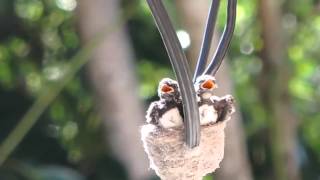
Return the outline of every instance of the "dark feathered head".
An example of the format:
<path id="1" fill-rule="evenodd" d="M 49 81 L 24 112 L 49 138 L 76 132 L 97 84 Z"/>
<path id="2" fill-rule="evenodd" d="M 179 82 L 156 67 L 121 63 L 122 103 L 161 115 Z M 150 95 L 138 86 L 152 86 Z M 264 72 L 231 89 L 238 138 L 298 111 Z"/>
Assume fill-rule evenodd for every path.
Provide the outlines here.
<path id="1" fill-rule="evenodd" d="M 213 94 L 213 90 L 217 88 L 218 87 L 216 83 L 216 79 L 212 76 L 208 75 L 202 75 L 196 79 L 195 88 L 196 91 L 198 96 L 201 98 L 207 99 L 211 97 L 210 96 L 214 95 Z"/>
<path id="2" fill-rule="evenodd" d="M 181 102 L 180 92 L 177 81 L 173 80 L 169 78 L 165 78 L 161 80 L 158 87 L 158 96 L 162 99 L 166 100 L 171 101 Z"/>

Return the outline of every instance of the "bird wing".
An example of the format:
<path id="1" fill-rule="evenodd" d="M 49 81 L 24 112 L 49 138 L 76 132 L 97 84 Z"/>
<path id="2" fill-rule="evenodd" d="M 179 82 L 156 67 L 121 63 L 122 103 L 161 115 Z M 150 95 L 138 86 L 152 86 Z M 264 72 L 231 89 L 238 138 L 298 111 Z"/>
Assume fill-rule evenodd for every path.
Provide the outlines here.
<path id="1" fill-rule="evenodd" d="M 234 98 L 230 95 L 226 95 L 226 96 L 219 98 L 221 99 L 215 98 L 213 98 L 211 99 L 213 103 L 215 109 L 217 110 L 218 114 L 217 122 L 226 120 L 227 118 L 227 116 L 231 115 L 234 111 Z"/>
<path id="2" fill-rule="evenodd" d="M 147 111 L 146 118 L 146 122 L 149 123 L 154 124 L 158 124 L 159 122 L 160 115 L 159 112 L 160 108 L 160 104 L 157 100 L 156 102 L 152 102 L 149 107 Z"/>

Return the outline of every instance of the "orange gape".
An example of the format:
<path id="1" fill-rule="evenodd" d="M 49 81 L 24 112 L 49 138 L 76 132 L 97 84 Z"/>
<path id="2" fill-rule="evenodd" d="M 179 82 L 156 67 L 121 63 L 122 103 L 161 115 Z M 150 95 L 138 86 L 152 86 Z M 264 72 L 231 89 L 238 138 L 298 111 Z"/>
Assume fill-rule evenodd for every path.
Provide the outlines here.
<path id="1" fill-rule="evenodd" d="M 174 91 L 175 90 L 171 87 L 165 84 L 165 85 L 162 86 L 161 91 L 165 93 L 169 93 Z"/>
<path id="2" fill-rule="evenodd" d="M 209 80 L 205 81 L 202 85 L 202 88 L 209 89 L 213 89 L 215 87 L 215 83 L 211 80 Z"/>

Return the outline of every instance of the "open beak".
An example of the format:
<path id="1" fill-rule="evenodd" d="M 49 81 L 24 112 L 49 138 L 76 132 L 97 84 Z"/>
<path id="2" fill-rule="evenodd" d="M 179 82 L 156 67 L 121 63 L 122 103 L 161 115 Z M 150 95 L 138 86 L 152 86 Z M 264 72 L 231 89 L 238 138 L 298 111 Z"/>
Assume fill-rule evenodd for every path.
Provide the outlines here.
<path id="1" fill-rule="evenodd" d="M 214 81 L 212 80 L 207 80 L 201 84 L 201 87 L 204 89 L 213 89 L 217 87 Z"/>
<path id="2" fill-rule="evenodd" d="M 174 92 L 174 89 L 168 85 L 167 86 L 166 84 L 161 87 L 161 92 L 165 93 L 169 93 Z"/>

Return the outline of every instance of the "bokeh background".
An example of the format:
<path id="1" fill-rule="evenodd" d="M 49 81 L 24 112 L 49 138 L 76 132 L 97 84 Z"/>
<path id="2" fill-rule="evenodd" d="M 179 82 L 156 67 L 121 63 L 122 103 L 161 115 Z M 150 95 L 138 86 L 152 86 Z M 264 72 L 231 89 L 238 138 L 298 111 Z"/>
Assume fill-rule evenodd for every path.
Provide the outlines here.
<path id="1" fill-rule="evenodd" d="M 158 179 L 148 167 L 148 162 L 139 137 L 139 128 L 144 122 L 144 113 L 149 103 L 157 99 L 156 90 L 159 80 L 164 77 L 174 77 L 167 55 L 145 0 L 0 0 L 0 176 L 0 180 L 127 180 Z M 220 169 L 204 179 L 231 180 L 301 180 L 315 180 L 320 178 L 320 50 L 320 0 L 238 0 L 236 28 L 229 52 L 217 76 L 219 86 L 218 95 L 233 94 L 237 100 L 237 112 L 227 128 L 226 153 Z M 173 21 L 182 45 L 188 56 L 190 67 L 193 71 L 198 54 L 210 0 L 163 0 Z M 226 0 L 221 2 L 215 42 L 216 45 L 226 20 Z"/>

